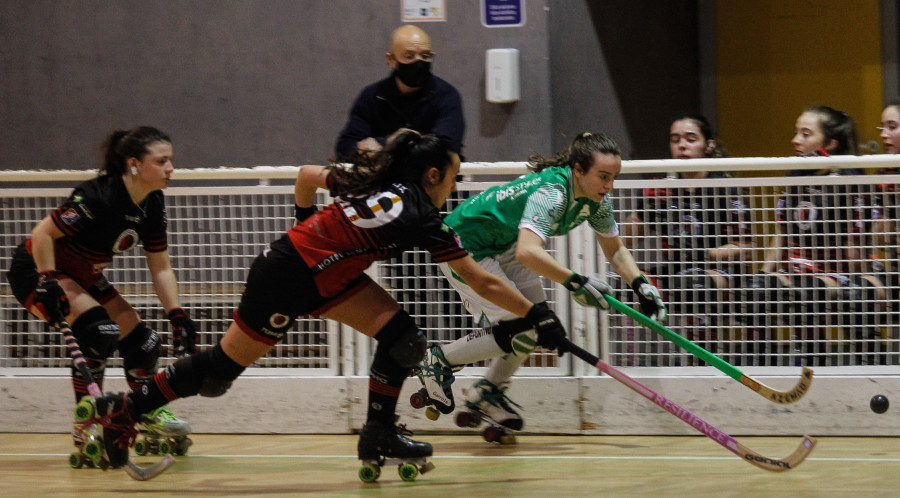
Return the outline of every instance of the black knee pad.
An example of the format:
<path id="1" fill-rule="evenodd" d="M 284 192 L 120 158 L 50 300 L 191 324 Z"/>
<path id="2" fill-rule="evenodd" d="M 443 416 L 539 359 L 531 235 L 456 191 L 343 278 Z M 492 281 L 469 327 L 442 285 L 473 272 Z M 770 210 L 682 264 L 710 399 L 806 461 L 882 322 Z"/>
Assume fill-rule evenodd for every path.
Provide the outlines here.
<path id="1" fill-rule="evenodd" d="M 385 349 L 390 357 L 401 367 L 410 369 L 418 364 L 424 359 L 427 347 L 427 341 L 426 337 L 406 311 L 401 310 L 376 334 L 375 338 L 378 342 L 376 353 L 380 350 Z"/>
<path id="2" fill-rule="evenodd" d="M 134 383 L 147 383 L 157 371 L 161 347 L 159 334 L 154 330 L 146 326 L 144 322 L 140 322 L 131 333 L 120 341 L 118 349 L 123 359 L 123 364 L 127 381 Z"/>
<path id="3" fill-rule="evenodd" d="M 107 360 L 114 352 L 118 341 L 119 331 L 118 325 L 110 319 L 108 314 L 103 307 L 97 306 L 80 315 L 72 324 L 73 335 L 78 343 L 94 381 L 102 386 Z M 77 401 L 84 392 L 80 386 L 83 385 L 83 374 L 73 363 L 71 367 L 73 382 L 76 387 L 75 397 Z M 73 379 L 82 379 L 80 382 Z"/>
<path id="4" fill-rule="evenodd" d="M 205 397 L 218 397 L 224 395 L 230 388 L 234 381 L 246 369 L 226 355 L 220 344 L 216 344 L 213 348 L 202 352 L 180 358 L 166 369 L 166 375 L 173 390 L 178 397 L 186 397 L 198 394 Z"/>
<path id="5" fill-rule="evenodd" d="M 111 320 L 106 310 L 100 306 L 96 306 L 81 314 L 72 324 L 72 331 L 85 357 L 91 359 L 105 362 L 115 351 L 120 331 L 118 325 Z"/>
<path id="6" fill-rule="evenodd" d="M 862 325 L 867 324 L 876 325 L 880 323 L 880 317 L 884 317 L 884 311 L 880 310 L 878 304 L 878 287 L 868 280 L 860 277 L 854 277 L 848 284 L 837 289 L 838 301 L 837 309 L 841 312 L 841 323 L 847 325 Z"/>
<path id="7" fill-rule="evenodd" d="M 784 285 L 779 278 L 771 274 L 756 274 L 744 280 L 743 287 L 737 294 L 739 314 L 738 320 L 750 326 L 764 326 L 768 318 L 793 313 L 799 295 L 796 290 Z"/>
<path id="8" fill-rule="evenodd" d="M 491 327 L 491 332 L 498 346 L 506 353 L 513 353 L 515 348 L 517 353 L 528 354 L 533 351 L 536 345 L 533 337 L 529 349 L 528 341 L 516 340 L 514 345 L 514 340 L 519 334 L 526 333 L 534 329 L 534 325 L 523 317 L 511 320 L 501 320 L 495 325 Z"/>
<path id="9" fill-rule="evenodd" d="M 678 300 L 682 302 L 683 312 L 690 314 L 710 314 L 715 313 L 715 306 L 718 301 L 717 296 L 718 289 L 715 281 L 712 276 L 702 269 L 698 268 L 691 268 L 680 272 L 672 280 L 676 283 L 674 287 L 678 292 Z"/>

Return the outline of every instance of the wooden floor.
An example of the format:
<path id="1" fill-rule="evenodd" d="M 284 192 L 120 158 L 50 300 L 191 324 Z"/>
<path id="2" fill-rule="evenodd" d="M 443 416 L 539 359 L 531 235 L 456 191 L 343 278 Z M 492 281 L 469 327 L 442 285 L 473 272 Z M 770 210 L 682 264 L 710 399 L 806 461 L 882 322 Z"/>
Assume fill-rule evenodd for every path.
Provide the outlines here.
<path id="1" fill-rule="evenodd" d="M 401 481 L 394 468 L 385 468 L 378 483 L 364 484 L 357 477 L 359 463 L 355 456 L 356 436 L 345 435 L 197 435 L 188 456 L 178 458 L 175 465 L 153 481 L 135 482 L 121 470 L 71 469 L 66 461 L 72 440 L 65 434 L 36 434 L 0 433 L 0 496 L 104 496 L 131 493 L 141 497 L 174 495 L 185 496 L 284 496 L 306 494 L 317 496 L 556 496 L 683 496 L 897 496 L 900 488 L 900 438 L 821 438 L 818 447 L 802 465 L 785 473 L 770 473 L 750 465 L 706 437 L 564 436 L 519 436 L 518 444 L 503 446 L 483 442 L 478 435 L 423 435 L 415 438 L 433 443 L 435 469 L 410 483 Z M 738 437 L 740 443 L 768 457 L 786 457 L 799 443 L 800 437 Z M 133 457 L 137 463 L 148 465 L 160 457 Z"/>

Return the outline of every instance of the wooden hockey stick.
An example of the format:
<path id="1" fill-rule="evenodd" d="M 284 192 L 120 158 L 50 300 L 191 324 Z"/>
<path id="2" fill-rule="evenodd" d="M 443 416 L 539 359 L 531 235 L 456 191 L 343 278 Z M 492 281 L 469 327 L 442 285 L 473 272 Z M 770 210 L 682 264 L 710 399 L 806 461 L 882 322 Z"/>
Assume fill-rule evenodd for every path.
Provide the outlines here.
<path id="1" fill-rule="evenodd" d="M 786 391 L 777 390 L 760 382 L 745 374 L 724 360 L 684 337 L 660 324 L 609 295 L 605 294 L 604 296 L 611 306 L 622 312 L 651 330 L 663 336 L 667 339 L 741 383 L 763 397 L 778 404 L 788 404 L 798 401 L 808 392 L 813 379 L 813 370 L 804 366 L 800 378 L 794 387 Z"/>
<path id="2" fill-rule="evenodd" d="M 779 472 L 793 469 L 805 460 L 815 446 L 817 441 L 814 437 L 806 436 L 792 454 L 783 459 L 775 459 L 763 456 L 746 447 L 729 435 L 713 426 L 674 402 L 657 393 L 643 384 L 622 372 L 590 353 L 566 340 L 562 348 L 568 348 L 569 352 L 597 368 L 693 427 L 752 465 L 768 471 Z"/>
<path id="3" fill-rule="evenodd" d="M 53 324 L 63 335 L 68 350 L 76 367 L 82 375 L 87 386 L 88 393 L 95 398 L 102 396 L 102 392 L 94 379 L 76 339 L 68 323 L 63 319 Z M 174 463 L 174 456 L 166 455 L 162 460 L 146 467 L 139 466 L 129 459 L 124 469 L 129 476 L 136 480 L 142 481 L 151 479 L 162 473 Z"/>

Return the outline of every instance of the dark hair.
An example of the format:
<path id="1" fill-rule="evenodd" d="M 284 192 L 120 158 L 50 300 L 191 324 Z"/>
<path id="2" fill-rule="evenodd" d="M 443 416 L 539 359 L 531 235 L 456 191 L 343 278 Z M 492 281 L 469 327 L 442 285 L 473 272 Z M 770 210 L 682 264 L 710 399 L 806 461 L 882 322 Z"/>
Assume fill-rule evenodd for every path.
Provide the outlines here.
<path id="1" fill-rule="evenodd" d="M 104 143 L 104 162 L 99 171 L 99 175 L 121 175 L 126 173 L 126 161 L 132 157 L 141 160 L 149 151 L 148 146 L 159 141 L 171 144 L 171 139 L 167 134 L 155 128 L 147 126 L 141 126 L 130 130 L 116 130 L 109 135 Z"/>
<path id="2" fill-rule="evenodd" d="M 722 158 L 728 156 L 726 149 L 719 139 L 715 136 L 711 125 L 705 116 L 698 114 L 685 113 L 674 117 L 670 122 L 670 126 L 678 121 L 685 120 L 689 120 L 695 123 L 698 127 L 702 136 L 705 141 L 713 140 L 714 144 L 710 152 L 706 154 L 706 157 L 717 158 Z"/>
<path id="3" fill-rule="evenodd" d="M 885 108 L 890 107 L 896 107 L 900 112 L 900 96 L 898 96 L 889 101 L 885 106 Z"/>
<path id="4" fill-rule="evenodd" d="M 413 182 L 420 185 L 426 172 L 433 167 L 439 170 L 443 179 L 447 169 L 452 163 L 453 146 L 447 139 L 433 134 L 423 135 L 410 130 L 401 132 L 394 136 L 382 150 L 372 155 L 357 153 L 352 155 L 348 165 L 333 162 L 328 168 L 334 183 L 334 194 L 339 195 L 362 196 L 383 190 L 387 185 L 397 182 Z"/>
<path id="5" fill-rule="evenodd" d="M 601 133 L 584 132 L 578 135 L 572 142 L 566 151 L 551 158 L 547 158 L 536 153 L 528 158 L 528 169 L 537 172 L 552 166 L 564 166 L 573 167 L 578 162 L 586 173 L 592 166 L 594 161 L 593 153 L 601 153 L 621 156 L 621 150 L 618 144 L 610 137 Z"/>
<path id="6" fill-rule="evenodd" d="M 819 121 L 824 137 L 824 141 L 823 146 L 827 146 L 831 140 L 835 140 L 838 146 L 833 150 L 827 152 L 832 155 L 857 155 L 859 150 L 855 123 L 850 115 L 842 111 L 837 110 L 827 106 L 812 106 L 805 109 L 805 112 L 815 113 L 820 117 Z"/>

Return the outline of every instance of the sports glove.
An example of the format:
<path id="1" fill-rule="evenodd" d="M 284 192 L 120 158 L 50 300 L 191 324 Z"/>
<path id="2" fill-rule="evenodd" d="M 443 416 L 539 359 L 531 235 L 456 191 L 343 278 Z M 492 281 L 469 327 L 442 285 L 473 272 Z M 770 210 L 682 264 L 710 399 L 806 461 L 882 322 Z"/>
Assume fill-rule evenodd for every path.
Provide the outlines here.
<path id="1" fill-rule="evenodd" d="M 309 207 L 301 207 L 295 204 L 294 208 L 295 210 L 295 217 L 297 224 L 302 222 L 314 214 L 318 209 L 316 205 L 313 205 Z"/>
<path id="2" fill-rule="evenodd" d="M 667 318 L 667 308 L 662 299 L 658 288 L 649 283 L 644 275 L 641 275 L 632 281 L 632 289 L 636 294 L 640 304 L 641 312 L 645 315 L 661 324 L 666 322 Z"/>
<path id="3" fill-rule="evenodd" d="M 195 344 L 196 336 L 195 325 L 182 308 L 174 308 L 168 314 L 168 318 L 172 326 L 173 346 L 178 356 L 185 354 L 191 354 L 195 352 Z"/>
<path id="4" fill-rule="evenodd" d="M 65 320 L 65 316 L 69 314 L 70 310 L 70 306 L 69 301 L 64 291 L 59 284 L 56 270 L 41 271 L 38 275 L 38 283 L 35 293 L 35 305 L 40 312 L 51 325 L 57 326 Z"/>
<path id="5" fill-rule="evenodd" d="M 544 303 L 537 303 L 526 314 L 525 319 L 533 324 L 537 333 L 537 341 L 539 345 L 551 350 L 556 350 L 560 356 L 568 350 L 563 347 L 566 336 L 565 330 L 556 314 Z"/>
<path id="6" fill-rule="evenodd" d="M 574 272 L 566 281 L 563 285 L 567 289 L 573 293 L 573 299 L 582 306 L 589 306 L 605 310 L 609 309 L 609 304 L 603 294 L 611 294 L 612 290 L 607 284 L 594 277 L 586 277 Z"/>

